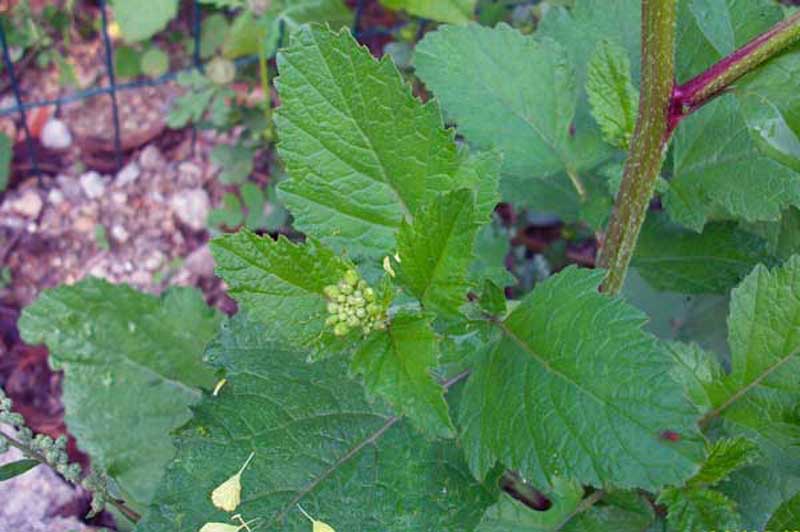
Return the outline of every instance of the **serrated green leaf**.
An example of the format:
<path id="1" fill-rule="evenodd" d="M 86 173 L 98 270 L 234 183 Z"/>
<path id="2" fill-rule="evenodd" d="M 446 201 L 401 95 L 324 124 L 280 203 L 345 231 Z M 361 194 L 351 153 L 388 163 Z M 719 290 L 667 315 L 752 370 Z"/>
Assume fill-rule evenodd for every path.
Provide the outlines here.
<path id="1" fill-rule="evenodd" d="M 294 244 L 281 235 L 276 241 L 269 237 L 260 237 L 245 228 L 236 233 L 225 235 L 213 240 L 210 246 L 216 262 L 216 273 L 228 284 L 230 295 L 256 320 L 266 325 L 275 341 L 299 348 L 313 349 L 325 333 L 325 320 L 328 316 L 324 287 L 337 284 L 349 267 L 347 263 L 317 241 L 309 238 L 304 244 Z"/>
<path id="2" fill-rule="evenodd" d="M 769 521 L 766 529 L 779 531 L 796 529 L 800 521 L 800 492 L 791 499 L 781 505 Z"/>
<path id="3" fill-rule="evenodd" d="M 129 42 L 145 41 L 166 27 L 167 23 L 177 15 L 178 0 L 113 0 L 113 5 L 114 18 L 119 25 L 122 36 Z"/>
<path id="4" fill-rule="evenodd" d="M 709 530 L 741 530 L 741 518 L 737 512 L 735 503 L 718 491 L 707 489 L 687 489 L 667 488 L 660 493 L 657 503 L 668 506 L 668 523 L 673 530 L 684 532 L 705 532 Z"/>
<path id="5" fill-rule="evenodd" d="M 4 481 L 21 475 L 33 468 L 41 464 L 39 461 L 31 459 L 23 459 L 1 465 L 0 466 L 0 481 Z"/>
<path id="6" fill-rule="evenodd" d="M 694 487 L 713 486 L 724 480 L 734 471 L 754 461 L 758 454 L 758 446 L 753 442 L 745 438 L 739 437 L 737 438 L 722 438 L 715 442 L 709 450 L 708 455 L 699 472 L 689 480 L 688 485 Z"/>
<path id="7" fill-rule="evenodd" d="M 589 60 L 586 89 L 593 116 L 602 130 L 605 141 L 621 149 L 627 149 L 634 130 L 638 109 L 639 94 L 631 79 L 629 58 L 625 49 L 608 41 L 603 41 Z"/>
<path id="8" fill-rule="evenodd" d="M 683 386 L 688 396 L 700 412 L 706 412 L 711 406 L 712 402 L 707 390 L 708 386 L 723 375 L 723 371 L 715 358 L 696 344 L 687 344 L 676 342 L 669 342 L 664 345 L 673 357 L 675 364 L 672 374 L 673 378 Z"/>
<path id="9" fill-rule="evenodd" d="M 362 344 L 354 356 L 352 366 L 354 372 L 363 375 L 367 391 L 382 396 L 401 414 L 407 416 L 420 431 L 435 437 L 453 437 L 453 427 L 444 397 L 444 388 L 434 379 L 433 372 L 438 360 L 438 342 L 427 317 L 402 313 L 393 317 L 387 330 L 374 333 Z"/>
<path id="10" fill-rule="evenodd" d="M 764 66 L 737 85 L 735 91 L 743 114 L 757 145 L 763 153 L 800 173 L 800 94 L 786 88 L 800 85 L 800 50 L 796 48 L 770 61 Z"/>
<path id="11" fill-rule="evenodd" d="M 90 278 L 77 284 L 44 291 L 35 303 L 25 309 L 19 323 L 22 336 L 30 344 L 44 343 L 49 347 L 51 366 L 64 371 L 63 396 L 66 425 L 81 449 L 92 457 L 93 466 L 113 477 L 121 489 L 139 503 L 149 502 L 166 465 L 175 453 L 168 433 L 191 418 L 189 407 L 200 398 L 199 387 L 210 388 L 215 382 L 214 373 L 200 361 L 203 348 L 216 332 L 222 316 L 206 305 L 199 291 L 183 288 L 172 289 L 160 298 L 138 292 L 125 285 L 116 285 Z"/>
<path id="12" fill-rule="evenodd" d="M 641 23 L 641 2 L 634 0 L 580 0 L 570 9 L 563 7 L 554 7 L 546 12 L 536 32 L 543 37 L 554 39 L 562 45 L 574 66 L 579 97 L 576 115 L 576 127 L 596 127 L 591 116 L 586 91 L 589 63 L 592 56 L 603 42 L 609 42 L 625 50 L 630 61 L 633 86 L 638 88 L 640 75 Z"/>
<path id="13" fill-rule="evenodd" d="M 488 509 L 475 532 L 553 532 L 559 529 L 580 504 L 583 494 L 581 486 L 569 480 L 556 477 L 552 483 L 552 489 L 544 493 L 552 505 L 546 510 L 538 511 L 530 508 L 506 494 L 502 494 L 499 501 Z"/>
<path id="14" fill-rule="evenodd" d="M 494 351 L 474 368 L 465 390 L 459 415 L 467 459 L 479 479 L 497 460 L 540 485 L 551 475 L 566 475 L 582 483 L 599 486 L 607 483 L 622 487 L 656 488 L 665 484 L 680 483 L 695 472 L 703 455 L 702 441 L 696 429 L 696 411 L 684 397 L 681 386 L 670 377 L 671 357 L 654 339 L 640 330 L 646 319 L 642 313 L 618 299 L 599 294 L 597 288 L 605 273 L 569 268 L 538 285 L 499 326 L 504 336 Z M 673 431 L 681 435 L 680 441 L 670 441 L 661 436 L 664 431 Z"/>
<path id="15" fill-rule="evenodd" d="M 496 487 L 480 485 L 469 476 L 460 451 L 451 442 L 437 443 L 426 441 L 391 413 L 367 402 L 359 384 L 347 378 L 347 359 L 337 356 L 309 365 L 297 353 L 285 351 L 271 342 L 268 329 L 240 317 L 233 319 L 209 349 L 206 357 L 225 368 L 227 383 L 217 397 L 206 396 L 195 409 L 195 417 L 176 434 L 177 454 L 148 513 L 136 528 L 137 532 L 197 531 L 205 522 L 227 522 L 230 516 L 214 508 L 208 494 L 237 470 L 252 451 L 255 456 L 242 476 L 242 502 L 237 511 L 248 517 L 260 517 L 265 530 L 309 530 L 310 524 L 297 508 L 298 503 L 316 518 L 341 531 L 390 531 L 429 530 L 458 532 L 475 528 L 485 509 L 496 500 Z"/>
<path id="16" fill-rule="evenodd" d="M 504 24 L 492 29 L 472 24 L 463 27 L 447 26 L 429 34 L 417 45 L 414 62 L 417 74 L 434 93 L 457 123 L 459 131 L 472 143 L 483 148 L 498 148 L 503 154 L 504 189 L 515 195 L 506 195 L 517 201 L 526 201 L 533 192 L 520 199 L 520 192 L 527 191 L 530 178 L 545 178 L 563 175 L 567 171 L 580 172 L 607 156 L 596 132 L 579 130 L 573 135 L 570 130 L 575 113 L 577 94 L 574 70 L 561 46 L 557 42 L 526 36 Z"/>
<path id="17" fill-rule="evenodd" d="M 398 283 L 420 301 L 424 308 L 448 316 L 457 315 L 461 306 L 466 302 L 466 296 L 470 286 L 467 280 L 476 234 L 481 224 L 476 211 L 474 195 L 470 190 L 463 189 L 435 197 L 416 214 L 413 224 L 402 223 L 397 239 L 397 251 L 400 261 L 396 266 Z"/>
<path id="18" fill-rule="evenodd" d="M 481 221 L 488 221 L 495 208 L 500 201 L 499 189 L 499 181 L 502 163 L 502 154 L 496 150 L 472 152 L 465 156 L 462 153 L 462 160 L 455 177 L 455 181 L 465 188 L 469 188 L 475 192 L 475 202 L 478 216 Z"/>
<path id="19" fill-rule="evenodd" d="M 632 263 L 641 275 L 656 289 L 682 293 L 726 293 L 749 273 L 757 263 L 772 263 L 765 240 L 741 230 L 733 223 L 715 223 L 707 225 L 701 234 L 683 229 L 670 223 L 668 219 L 658 213 L 650 213 L 642 229 Z"/>
<path id="20" fill-rule="evenodd" d="M 413 96 L 390 59 L 376 60 L 345 31 L 334 33 L 324 28 L 312 27 L 295 31 L 290 47 L 278 54 L 280 76 L 278 83 L 282 104 L 276 118 L 280 139 L 279 148 L 290 178 L 279 185 L 279 194 L 295 217 L 295 227 L 318 238 L 337 249 L 347 249 L 352 257 L 378 259 L 394 251 L 396 234 L 403 219 L 409 219 L 433 193 L 457 189 L 455 176 L 461 163 L 451 132 L 444 129 L 440 113 L 434 103 L 422 104 Z"/>
<path id="21" fill-rule="evenodd" d="M 382 4 L 392 9 L 406 11 L 412 15 L 437 21 L 453 24 L 462 24 L 470 21 L 473 17 L 477 0 L 439 0 L 435 1 L 425 0 L 381 0 Z"/>
<path id="22" fill-rule="evenodd" d="M 761 153 L 755 143 L 741 114 L 739 104 L 734 95 L 724 95 L 685 119 L 676 132 L 673 150 L 674 156 L 674 174 L 669 183 L 670 187 L 663 197 L 665 206 L 673 220 L 699 232 L 709 218 L 738 218 L 749 222 L 778 220 L 782 210 L 791 205 L 800 205 L 800 174 Z"/>
<path id="23" fill-rule="evenodd" d="M 664 199 L 668 211 L 677 222 L 699 231 L 709 218 L 740 218 L 749 222 L 777 220 L 783 208 L 800 204 L 800 174 L 782 157 L 773 158 L 775 152 L 765 148 L 765 142 L 784 142 L 776 134 L 775 116 L 766 116 L 772 112 L 778 112 L 774 100 L 785 85 L 779 85 L 782 75 L 779 67 L 759 83 L 760 71 L 738 84 L 734 94 L 725 95 L 685 119 L 676 132 L 674 147 L 674 175 Z M 685 0 L 679 4 L 678 46 L 677 75 L 683 80 L 698 73 L 765 30 L 782 18 L 781 9 L 769 0 L 746 2 L 735 0 Z"/>
<path id="24" fill-rule="evenodd" d="M 500 228 L 498 223 L 494 222 L 480 229 L 477 233 L 473 255 L 474 259 L 470 268 L 469 277 L 470 281 L 478 283 L 485 279 L 490 280 L 501 288 L 514 284 L 517 279 L 506 269 L 505 260 L 510 250 L 510 237 Z"/>
<path id="25" fill-rule="evenodd" d="M 800 369 L 800 337 L 796 334 L 800 326 L 800 256 L 794 256 L 781 267 L 771 270 L 758 265 L 732 293 L 730 314 L 728 321 L 731 352 L 731 372 L 707 387 L 714 408 L 704 417 L 707 422 L 719 416 L 745 434 L 755 433 L 788 451 L 800 436 L 800 427 L 792 426 L 796 421 L 795 409 L 800 393 L 795 377 Z"/>

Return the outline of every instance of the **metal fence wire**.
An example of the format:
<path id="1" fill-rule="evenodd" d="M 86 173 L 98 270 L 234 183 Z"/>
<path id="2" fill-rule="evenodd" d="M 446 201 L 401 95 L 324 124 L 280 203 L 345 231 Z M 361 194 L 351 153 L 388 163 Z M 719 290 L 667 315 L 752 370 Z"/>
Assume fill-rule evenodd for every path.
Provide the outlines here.
<path id="1" fill-rule="evenodd" d="M 162 85 L 174 80 L 179 73 L 192 70 L 205 71 L 200 55 L 202 11 L 199 0 L 192 0 L 192 14 L 191 29 L 194 45 L 191 67 L 168 72 L 158 77 L 118 83 L 115 74 L 114 51 L 109 31 L 108 10 L 107 0 L 98 0 L 101 17 L 101 36 L 103 44 L 104 60 L 108 83 L 77 91 L 58 98 L 29 101 L 23 101 L 18 77 L 11 56 L 4 27 L 0 23 L 0 45 L 2 49 L 2 57 L 15 101 L 14 105 L 0 109 L 0 117 L 17 114 L 22 124 L 27 154 L 34 174 L 39 175 L 39 168 L 34 140 L 27 122 L 27 111 L 40 107 L 55 106 L 59 108 L 63 105 L 80 101 L 104 94 L 108 94 L 111 100 L 114 135 L 114 155 L 117 168 L 121 167 L 123 159 L 121 144 L 121 134 L 117 96 L 118 92 Z M 358 39 L 359 23 L 365 2 L 360 0 L 355 4 L 353 32 Z M 257 55 L 237 59 L 235 63 L 238 68 L 252 63 L 258 60 Z M 193 128 L 193 142 L 196 138 L 196 129 Z M 381 32 L 389 33 L 394 29 L 386 29 Z"/>

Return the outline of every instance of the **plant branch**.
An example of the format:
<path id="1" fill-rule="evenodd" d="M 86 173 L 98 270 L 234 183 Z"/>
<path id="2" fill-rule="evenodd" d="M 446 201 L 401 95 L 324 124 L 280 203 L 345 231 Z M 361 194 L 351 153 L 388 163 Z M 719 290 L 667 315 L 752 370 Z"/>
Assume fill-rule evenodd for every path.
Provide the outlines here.
<path id="1" fill-rule="evenodd" d="M 607 234 L 599 258 L 599 265 L 608 270 L 602 289 L 612 295 L 621 289 L 656 183 L 669 135 L 669 117 L 674 78 L 674 53 L 676 10 L 676 0 L 642 0 L 642 83 L 637 121 L 619 192 L 616 199 Z"/>
<path id="2" fill-rule="evenodd" d="M 735 82 L 800 39 L 800 12 L 799 12 L 773 26 L 773 27 L 718 62 L 699 75 L 674 89 L 673 96 L 673 104 L 670 114 L 670 126 L 673 130 L 680 120 L 725 91 Z"/>

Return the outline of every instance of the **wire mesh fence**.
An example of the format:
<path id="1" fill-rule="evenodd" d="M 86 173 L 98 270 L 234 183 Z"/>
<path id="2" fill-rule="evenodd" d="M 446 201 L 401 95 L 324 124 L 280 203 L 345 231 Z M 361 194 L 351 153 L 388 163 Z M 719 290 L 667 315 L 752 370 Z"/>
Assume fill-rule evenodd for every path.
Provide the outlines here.
<path id="1" fill-rule="evenodd" d="M 15 104 L 0 109 L 0 117 L 16 115 L 21 122 L 25 145 L 31 168 L 35 175 L 39 174 L 39 163 L 33 135 L 28 125 L 28 112 L 36 108 L 53 106 L 57 108 L 106 94 L 110 98 L 113 129 L 114 160 L 117 168 L 121 168 L 124 155 L 122 147 L 119 105 L 117 94 L 122 91 L 127 91 L 163 85 L 175 80 L 180 73 L 193 70 L 204 71 L 203 61 L 200 54 L 202 33 L 202 10 L 200 0 L 192 0 L 190 25 L 193 43 L 191 62 L 188 67 L 172 70 L 156 77 L 119 82 L 115 71 L 114 54 L 114 47 L 111 36 L 107 0 L 98 0 L 100 15 L 100 26 L 99 31 L 103 49 L 103 60 L 107 82 L 55 98 L 28 100 L 23 99 L 19 76 L 14 63 L 5 28 L 0 23 L 0 47 L 2 47 L 2 58 Z M 362 37 L 358 30 L 366 1 L 358 0 L 354 7 L 354 21 L 351 29 L 357 38 Z M 239 57 L 234 63 L 238 69 L 258 61 L 258 56 Z M 377 33 L 390 34 L 395 28 L 370 28 L 370 36 Z M 282 24 L 279 42 L 283 40 L 284 28 Z M 193 140 L 197 131 L 193 129 Z"/>

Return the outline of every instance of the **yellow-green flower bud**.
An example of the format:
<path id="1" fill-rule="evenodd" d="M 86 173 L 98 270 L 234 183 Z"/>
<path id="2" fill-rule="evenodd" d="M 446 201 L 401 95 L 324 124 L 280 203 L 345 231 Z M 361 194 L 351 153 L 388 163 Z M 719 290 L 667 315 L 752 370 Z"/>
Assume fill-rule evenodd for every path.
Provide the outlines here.
<path id="1" fill-rule="evenodd" d="M 352 286 L 345 281 L 343 280 L 338 284 L 338 288 L 341 293 L 346 295 L 351 294 L 353 290 Z"/>
<path id="2" fill-rule="evenodd" d="M 360 279 L 359 275 L 355 270 L 351 269 L 346 272 L 344 276 L 344 280 L 352 287 L 356 287 Z"/>
<path id="3" fill-rule="evenodd" d="M 354 316 L 350 316 L 347 320 L 346 324 L 351 327 L 357 327 L 360 323 L 360 322 L 358 318 Z"/>
<path id="4" fill-rule="evenodd" d="M 336 314 L 338 313 L 340 309 L 340 305 L 331 302 L 327 304 L 327 309 L 328 313 L 332 314 Z"/>
<path id="5" fill-rule="evenodd" d="M 347 296 L 343 294 L 339 294 L 336 299 L 338 303 L 345 303 L 346 301 Z"/>
<path id="6" fill-rule="evenodd" d="M 334 285 L 328 285 L 330 286 L 326 286 L 323 290 L 326 296 L 331 299 L 333 300 L 337 298 L 340 294 L 340 293 L 336 286 Z"/>
<path id="7" fill-rule="evenodd" d="M 359 281 L 358 285 L 358 289 L 363 291 L 363 290 L 367 289 L 368 285 L 368 283 L 364 280 L 363 279 Z"/>
<path id="8" fill-rule="evenodd" d="M 347 324 L 343 322 L 338 322 L 334 328 L 334 334 L 337 336 L 343 336 L 347 334 L 349 330 Z"/>
<path id="9" fill-rule="evenodd" d="M 371 288 L 365 288 L 363 292 L 364 298 L 369 302 L 373 302 L 375 299 L 375 293 L 373 289 Z"/>
<path id="10" fill-rule="evenodd" d="M 357 308 L 355 311 L 355 315 L 359 318 L 363 318 L 366 316 L 366 312 L 364 308 Z"/>
<path id="11" fill-rule="evenodd" d="M 325 325 L 333 325 L 340 321 L 338 315 L 332 315 L 327 318 L 325 323 L 327 324 Z"/>

